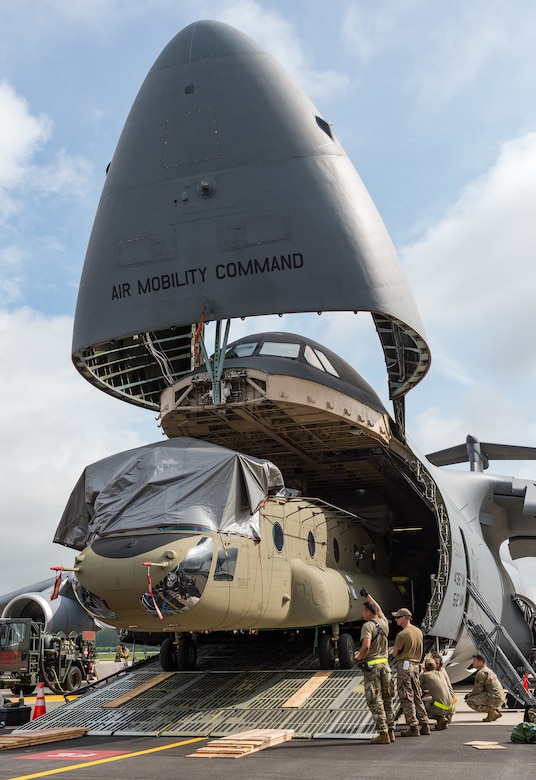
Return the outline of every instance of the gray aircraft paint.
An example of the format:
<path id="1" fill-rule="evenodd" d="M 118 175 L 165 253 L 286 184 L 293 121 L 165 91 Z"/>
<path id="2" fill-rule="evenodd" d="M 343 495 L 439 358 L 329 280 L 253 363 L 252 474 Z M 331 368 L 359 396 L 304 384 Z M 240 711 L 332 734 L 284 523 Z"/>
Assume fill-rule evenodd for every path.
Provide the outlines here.
<path id="1" fill-rule="evenodd" d="M 293 79 L 271 56 L 241 32 L 220 22 L 204 21 L 190 25 L 174 37 L 154 63 L 131 109 L 109 168 L 90 239 L 80 285 L 73 339 L 73 358 L 79 370 L 102 389 L 117 394 L 88 371 L 86 351 L 121 339 L 198 323 L 202 317 L 212 320 L 280 313 L 322 311 L 371 311 L 386 355 L 391 398 L 401 396 L 425 376 L 430 360 L 419 313 L 392 241 L 364 185 L 329 124 Z M 155 359 L 147 373 L 160 370 Z"/>

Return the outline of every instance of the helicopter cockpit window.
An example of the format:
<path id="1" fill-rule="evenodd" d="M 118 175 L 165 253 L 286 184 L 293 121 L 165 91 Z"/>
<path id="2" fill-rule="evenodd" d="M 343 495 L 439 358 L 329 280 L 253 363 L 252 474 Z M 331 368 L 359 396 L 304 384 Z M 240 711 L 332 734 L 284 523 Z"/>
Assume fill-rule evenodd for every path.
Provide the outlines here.
<path id="1" fill-rule="evenodd" d="M 225 355 L 226 358 L 238 358 L 252 356 L 257 346 L 257 341 L 254 342 L 240 343 L 228 349 Z"/>
<path id="2" fill-rule="evenodd" d="M 318 369 L 338 377 L 339 375 L 325 354 L 318 349 L 314 349 L 308 345 L 306 345 L 304 351 L 304 357 L 306 361 L 314 367 Z"/>
<path id="3" fill-rule="evenodd" d="M 236 567 L 238 548 L 220 548 L 218 549 L 216 566 L 214 574 L 214 580 L 219 581 L 233 581 Z"/>
<path id="4" fill-rule="evenodd" d="M 258 354 L 266 356 L 282 357 L 292 359 L 297 359 L 299 356 L 300 348 L 300 344 L 287 342 L 277 342 L 265 341 L 260 348 Z"/>

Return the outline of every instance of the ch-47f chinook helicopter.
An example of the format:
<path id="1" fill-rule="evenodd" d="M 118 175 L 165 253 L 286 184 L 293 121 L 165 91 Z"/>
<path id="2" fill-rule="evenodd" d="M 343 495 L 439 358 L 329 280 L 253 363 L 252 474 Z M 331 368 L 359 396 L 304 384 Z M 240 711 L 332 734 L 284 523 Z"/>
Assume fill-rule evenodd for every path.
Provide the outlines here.
<path id="1" fill-rule="evenodd" d="M 408 603 L 430 642 L 448 652 L 452 680 L 463 679 L 475 646 L 485 646 L 499 626 L 503 634 L 494 646 L 516 663 L 529 661 L 534 643 L 534 604 L 515 589 L 501 561 L 500 547 L 507 540 L 512 558 L 536 555 L 534 482 L 485 474 L 488 457 L 534 457 L 535 450 L 481 444 L 470 436 L 461 454 L 473 467 L 466 472 L 443 467 L 461 459 L 459 450 L 423 456 L 407 441 L 403 397 L 427 374 L 430 358 L 419 314 L 392 242 L 366 190 L 328 122 L 283 69 L 251 39 L 225 24 L 205 20 L 188 26 L 171 41 L 154 63 L 133 105 L 108 170 L 83 269 L 74 327 L 73 361 L 89 382 L 121 400 L 158 411 L 161 428 L 170 440 L 113 456 L 87 467 L 71 496 L 54 540 L 76 550 L 74 589 L 91 616 L 131 633 L 164 635 L 160 656 L 165 669 L 194 668 L 197 632 L 321 627 L 320 664 L 353 665 L 353 630 L 360 617 L 361 589 L 374 593 L 386 612 Z M 283 333 L 261 333 L 229 343 L 230 320 L 260 315 L 326 311 L 370 311 L 385 355 L 392 416 L 362 377 L 334 353 L 307 338 Z M 213 351 L 204 342 L 208 321 L 215 332 Z"/>

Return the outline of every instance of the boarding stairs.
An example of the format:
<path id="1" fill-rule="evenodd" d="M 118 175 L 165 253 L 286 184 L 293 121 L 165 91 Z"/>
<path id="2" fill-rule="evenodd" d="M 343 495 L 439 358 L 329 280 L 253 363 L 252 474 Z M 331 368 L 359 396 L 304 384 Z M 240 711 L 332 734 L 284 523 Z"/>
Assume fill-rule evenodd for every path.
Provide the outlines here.
<path id="1" fill-rule="evenodd" d="M 536 680 L 536 672 L 529 663 L 505 628 L 500 622 L 473 583 L 468 579 L 467 584 L 467 593 L 495 626 L 491 631 L 486 630 L 481 624 L 477 624 L 464 613 L 464 621 L 465 627 L 477 650 L 485 657 L 487 665 L 494 670 L 503 686 L 512 697 L 526 706 L 536 707 L 536 697 L 524 688 L 522 680 L 524 673 L 528 673 L 532 680 Z M 517 669 L 512 664 L 502 648 L 507 650 L 510 657 L 516 659 Z"/>

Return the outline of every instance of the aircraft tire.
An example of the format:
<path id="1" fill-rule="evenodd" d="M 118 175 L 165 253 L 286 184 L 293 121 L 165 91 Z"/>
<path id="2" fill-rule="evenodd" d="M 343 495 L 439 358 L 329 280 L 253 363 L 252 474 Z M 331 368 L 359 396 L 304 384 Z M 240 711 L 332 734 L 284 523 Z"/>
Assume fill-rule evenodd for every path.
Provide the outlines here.
<path id="1" fill-rule="evenodd" d="M 335 645 L 330 634 L 325 633 L 320 636 L 319 641 L 318 648 L 319 662 L 321 669 L 333 669 L 335 665 Z"/>
<path id="2" fill-rule="evenodd" d="M 160 645 L 159 659 L 163 671 L 177 671 L 178 667 L 177 660 L 177 646 L 172 637 L 167 637 Z"/>
<path id="3" fill-rule="evenodd" d="M 355 647 L 354 640 L 351 634 L 347 633 L 342 633 L 339 638 L 338 643 L 338 654 L 340 667 L 343 669 L 350 669 L 354 667 L 355 663 Z"/>
<path id="4" fill-rule="evenodd" d="M 190 671 L 194 669 L 197 661 L 197 648 L 193 640 L 188 636 L 182 636 L 177 647 L 177 668 L 182 671 Z"/>

